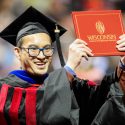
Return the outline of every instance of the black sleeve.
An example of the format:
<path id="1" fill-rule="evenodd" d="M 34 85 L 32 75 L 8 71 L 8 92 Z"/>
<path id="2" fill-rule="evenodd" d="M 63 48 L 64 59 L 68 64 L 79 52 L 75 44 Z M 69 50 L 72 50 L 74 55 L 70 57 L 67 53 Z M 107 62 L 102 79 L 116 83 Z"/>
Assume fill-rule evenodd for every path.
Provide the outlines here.
<path id="1" fill-rule="evenodd" d="M 117 81 L 117 77 L 115 72 L 113 73 L 112 73 L 108 75 L 106 75 L 103 79 L 101 83 L 96 89 L 95 93 L 93 95 L 94 102 L 95 104 L 94 103 L 95 109 L 95 113 L 97 113 L 97 112 L 104 103 L 107 98 L 108 94 L 109 93 L 111 84 L 113 84 Z"/>
<path id="2" fill-rule="evenodd" d="M 113 109 L 112 102 L 108 100 L 109 101 L 106 101 L 103 105 L 94 119 L 91 125 L 112 125 L 111 122 L 111 120 L 116 120 L 111 118 L 112 116 L 113 118 Z"/>
<path id="3" fill-rule="evenodd" d="M 100 108 L 104 103 L 107 97 L 108 93 L 110 89 L 110 86 L 116 79 L 115 73 L 112 73 L 112 74 L 105 76 L 100 85 L 101 86 L 90 86 L 86 83 L 89 81 L 85 80 L 81 80 L 77 78 L 76 77 L 75 83 L 77 84 L 73 84 L 76 86 L 73 87 L 76 98 L 80 108 L 80 120 L 79 118 L 80 124 L 78 125 L 82 125 L 86 123 L 86 125 L 90 125 L 95 116 Z"/>
<path id="4" fill-rule="evenodd" d="M 62 69 L 52 72 L 46 80 L 45 83 L 45 89 L 43 98 L 42 103 L 42 107 L 40 115 L 41 117 L 41 124 L 44 125 L 78 125 L 79 112 L 79 108 L 77 102 L 76 102 L 74 94 L 67 77 L 65 69 Z"/>
<path id="5" fill-rule="evenodd" d="M 91 115 L 89 114 L 90 112 L 90 105 L 92 98 L 93 95 L 95 91 L 95 87 L 91 86 L 90 86 L 87 84 L 88 80 L 82 80 L 78 78 L 75 78 L 73 85 L 73 90 L 77 101 L 80 108 L 80 113 L 79 111 L 80 115 L 79 120 L 79 125 L 85 125 L 83 124 L 87 125 L 91 125 L 90 124 L 92 120 L 90 118 Z"/>

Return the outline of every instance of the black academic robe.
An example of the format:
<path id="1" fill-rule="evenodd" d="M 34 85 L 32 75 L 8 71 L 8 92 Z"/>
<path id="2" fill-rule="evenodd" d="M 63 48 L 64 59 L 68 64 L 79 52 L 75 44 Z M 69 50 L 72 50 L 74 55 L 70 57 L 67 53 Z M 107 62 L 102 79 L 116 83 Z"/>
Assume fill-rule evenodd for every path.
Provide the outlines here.
<path id="1" fill-rule="evenodd" d="M 39 87 L 34 87 L 30 84 L 25 81 L 24 81 L 12 74 L 5 78 L 0 80 L 0 125 L 72 125 L 77 125 L 78 123 L 79 108 L 74 97 L 74 95 L 72 89 L 71 89 L 69 81 L 67 77 L 65 69 L 61 69 L 49 74 L 48 78 L 44 81 L 44 84 Z"/>
<path id="2" fill-rule="evenodd" d="M 109 75 L 106 75 L 99 86 L 91 86 L 87 84 L 89 81 L 77 79 L 76 82 L 76 86 L 73 87 L 75 95 L 76 98 L 79 106 L 80 110 L 79 125 L 90 125 L 92 122 L 98 111 L 105 102 L 107 98 L 108 94 L 110 90 L 110 86 L 115 83 L 118 79 L 116 75 L 116 73 L 113 73 Z"/>
<path id="3" fill-rule="evenodd" d="M 87 80 L 81 80 L 77 78 L 74 79 L 72 83 L 69 80 L 67 76 L 66 70 L 63 68 L 49 74 L 49 75 L 42 85 L 38 87 L 35 87 L 23 80 L 12 74 L 5 78 L 0 80 L 0 125 L 79 125 L 77 124 L 84 125 L 89 125 L 97 111 L 104 102 L 106 97 L 109 90 L 110 84 L 114 82 L 112 81 L 115 79 L 114 75 L 105 77 L 100 87 L 95 88 L 95 86 L 89 86 Z M 79 113 L 80 115 L 80 120 L 79 117 Z M 79 112 L 80 109 L 80 114 Z"/>
<path id="4" fill-rule="evenodd" d="M 97 115 L 93 121 L 91 125 L 125 125 L 125 98 L 122 90 L 120 86 L 116 81 L 115 83 L 111 85 L 109 95 L 107 100 L 103 105 L 99 111 Z"/>

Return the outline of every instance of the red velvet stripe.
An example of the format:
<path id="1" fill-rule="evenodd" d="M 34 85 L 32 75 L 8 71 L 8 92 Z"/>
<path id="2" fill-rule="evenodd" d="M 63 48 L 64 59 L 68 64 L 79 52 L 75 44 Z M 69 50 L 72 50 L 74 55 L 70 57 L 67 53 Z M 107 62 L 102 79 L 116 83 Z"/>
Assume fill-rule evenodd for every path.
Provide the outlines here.
<path id="1" fill-rule="evenodd" d="M 1 88 L 0 95 L 0 124 L 3 125 L 7 125 L 6 118 L 5 120 L 4 113 L 4 108 L 6 101 L 8 90 L 9 86 L 7 84 L 3 84 Z"/>
<path id="2" fill-rule="evenodd" d="M 29 87 L 31 88 L 26 89 L 26 102 L 25 107 L 26 121 L 26 125 L 36 125 L 37 124 L 36 121 L 36 91 L 37 89 L 33 87 Z"/>
<path id="3" fill-rule="evenodd" d="M 16 88 L 15 87 L 13 96 L 12 101 L 10 107 L 9 114 L 11 122 L 11 125 L 20 125 L 19 122 L 18 116 L 18 112 L 20 105 L 22 97 L 22 90 L 24 90 L 20 88 Z"/>

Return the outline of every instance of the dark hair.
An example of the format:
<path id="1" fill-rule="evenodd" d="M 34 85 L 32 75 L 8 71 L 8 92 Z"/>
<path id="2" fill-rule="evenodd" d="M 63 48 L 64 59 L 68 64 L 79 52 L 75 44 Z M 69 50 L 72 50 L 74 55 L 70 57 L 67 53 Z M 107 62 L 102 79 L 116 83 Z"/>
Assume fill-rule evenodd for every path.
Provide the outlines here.
<path id="1" fill-rule="evenodd" d="M 16 45 L 17 47 L 21 47 L 23 43 L 23 42 L 22 38 L 20 38 L 17 43 Z"/>
<path id="2" fill-rule="evenodd" d="M 21 46 L 22 48 L 23 40 L 22 38 L 24 37 L 21 38 L 17 41 L 16 46 L 20 48 Z M 51 43 L 52 45 L 52 40 L 49 34 L 45 33 L 46 34 L 50 37 Z"/>

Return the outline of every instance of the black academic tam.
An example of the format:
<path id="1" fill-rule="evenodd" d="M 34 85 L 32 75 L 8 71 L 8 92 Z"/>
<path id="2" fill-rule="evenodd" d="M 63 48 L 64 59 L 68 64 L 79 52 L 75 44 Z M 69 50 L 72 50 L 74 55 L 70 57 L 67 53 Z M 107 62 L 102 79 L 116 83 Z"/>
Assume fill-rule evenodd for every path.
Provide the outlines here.
<path id="1" fill-rule="evenodd" d="M 46 16 L 33 7 L 32 6 L 30 7 L 21 15 L 13 22 L 3 30 L 0 34 L 1 37 L 6 40 L 13 45 L 16 46 L 16 41 L 18 32 L 21 30 L 22 30 L 23 26 L 28 23 L 31 22 L 35 22 L 35 23 L 37 22 L 43 26 L 47 31 L 50 35 L 53 42 L 54 42 L 56 38 L 55 37 L 55 32 L 54 32 L 56 28 L 57 25 L 58 27 L 58 28 L 60 31 L 59 35 L 61 36 L 62 34 L 66 32 L 66 29 L 59 25 L 57 23 L 54 19 L 51 18 Z M 34 32 L 37 33 L 37 32 L 38 31 Z"/>

